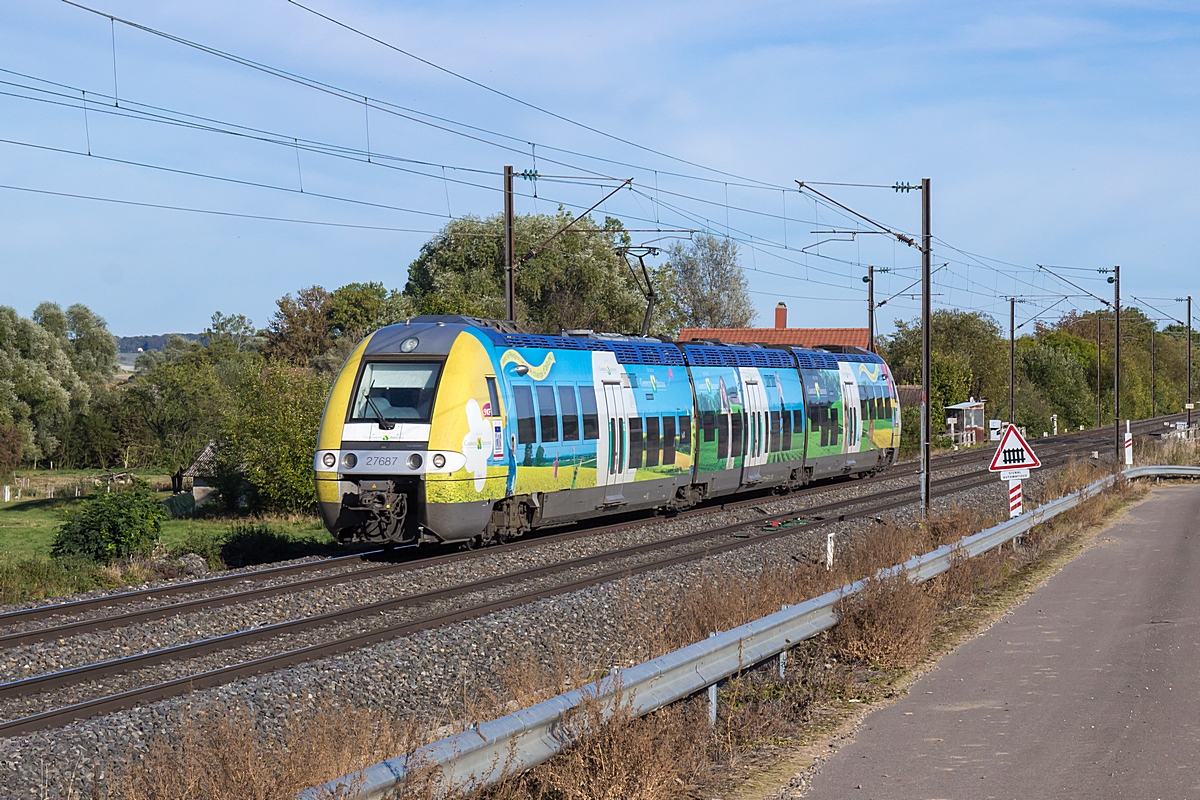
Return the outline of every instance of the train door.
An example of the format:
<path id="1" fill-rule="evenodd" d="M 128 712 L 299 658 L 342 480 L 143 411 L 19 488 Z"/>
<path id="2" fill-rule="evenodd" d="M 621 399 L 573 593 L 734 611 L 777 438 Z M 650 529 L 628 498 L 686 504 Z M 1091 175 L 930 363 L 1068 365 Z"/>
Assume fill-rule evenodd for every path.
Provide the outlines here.
<path id="1" fill-rule="evenodd" d="M 740 375 L 742 381 L 745 415 L 745 440 L 746 444 L 743 459 L 743 469 L 742 484 L 747 485 L 762 481 L 760 466 L 767 462 L 768 454 L 770 415 L 769 405 L 759 370 L 754 368 L 741 368 Z"/>
<path id="2" fill-rule="evenodd" d="M 628 422 L 629 414 L 623 384 L 618 380 L 606 380 L 601 383 L 604 414 L 602 420 L 597 456 L 597 484 L 615 487 L 606 494 L 606 502 L 619 502 L 623 500 L 620 484 L 632 479 L 633 470 L 628 469 L 628 451 L 629 439 Z"/>
<path id="3" fill-rule="evenodd" d="M 839 369 L 842 386 L 843 414 L 843 428 L 844 440 L 843 453 L 856 453 L 860 451 L 862 434 L 861 407 L 859 388 L 852 364 L 845 362 L 839 362 Z"/>

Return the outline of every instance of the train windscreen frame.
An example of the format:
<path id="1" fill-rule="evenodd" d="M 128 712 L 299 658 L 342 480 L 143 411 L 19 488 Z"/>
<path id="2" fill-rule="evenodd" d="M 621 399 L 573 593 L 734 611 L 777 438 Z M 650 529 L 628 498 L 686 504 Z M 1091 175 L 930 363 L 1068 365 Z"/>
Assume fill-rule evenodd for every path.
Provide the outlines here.
<path id="1" fill-rule="evenodd" d="M 349 421 L 353 423 L 369 422 L 408 423 L 426 424 L 431 421 L 437 385 L 443 362 L 431 361 L 372 361 L 364 364 L 356 386 Z"/>

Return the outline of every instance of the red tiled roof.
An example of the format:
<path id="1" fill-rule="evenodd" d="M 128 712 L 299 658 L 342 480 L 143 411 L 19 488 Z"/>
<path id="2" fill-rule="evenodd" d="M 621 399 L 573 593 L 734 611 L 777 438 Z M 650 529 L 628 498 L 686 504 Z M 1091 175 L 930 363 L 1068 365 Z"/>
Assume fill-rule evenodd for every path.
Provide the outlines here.
<path id="1" fill-rule="evenodd" d="M 817 347 L 824 345 L 853 346 L 867 349 L 869 344 L 868 328 L 728 328 L 712 329 L 696 328 L 682 330 L 679 335 L 679 341 L 684 342 L 694 339 L 714 339 L 731 343 L 752 343 Z"/>

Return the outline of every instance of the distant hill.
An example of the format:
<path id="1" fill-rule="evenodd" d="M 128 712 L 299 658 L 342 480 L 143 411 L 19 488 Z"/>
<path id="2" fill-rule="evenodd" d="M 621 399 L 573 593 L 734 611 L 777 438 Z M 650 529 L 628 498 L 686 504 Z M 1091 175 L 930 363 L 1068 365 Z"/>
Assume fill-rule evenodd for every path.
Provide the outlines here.
<path id="1" fill-rule="evenodd" d="M 192 341 L 199 341 L 203 339 L 202 334 L 163 334 L 158 335 L 114 337 L 117 343 L 119 353 L 137 353 L 140 347 L 143 351 L 150 350 L 162 350 L 169 336 L 176 335 Z"/>

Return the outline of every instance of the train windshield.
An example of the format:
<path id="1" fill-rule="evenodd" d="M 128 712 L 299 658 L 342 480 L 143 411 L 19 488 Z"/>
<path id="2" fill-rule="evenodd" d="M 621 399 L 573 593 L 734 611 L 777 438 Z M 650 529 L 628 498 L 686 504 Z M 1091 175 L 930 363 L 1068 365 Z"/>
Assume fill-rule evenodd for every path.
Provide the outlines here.
<path id="1" fill-rule="evenodd" d="M 441 366 L 439 363 L 390 362 L 366 364 L 356 392 L 351 421 L 356 422 L 428 423 L 431 417 L 436 385 Z"/>

